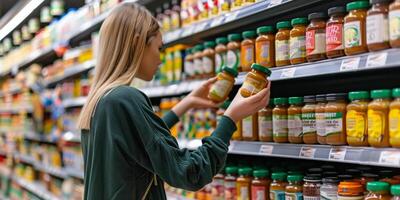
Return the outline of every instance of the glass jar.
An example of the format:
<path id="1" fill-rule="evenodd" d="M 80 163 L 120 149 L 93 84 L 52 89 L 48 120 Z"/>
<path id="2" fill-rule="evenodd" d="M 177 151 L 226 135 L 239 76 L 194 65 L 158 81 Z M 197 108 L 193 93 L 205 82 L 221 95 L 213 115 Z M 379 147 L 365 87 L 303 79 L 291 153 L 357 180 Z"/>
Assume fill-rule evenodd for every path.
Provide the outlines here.
<path id="1" fill-rule="evenodd" d="M 306 62 L 306 50 L 305 41 L 306 29 L 308 22 L 307 18 L 294 18 L 296 19 L 292 19 L 291 24 L 293 28 L 290 32 L 289 48 L 290 54 L 289 52 L 290 58 L 290 62 L 292 65 Z"/>
<path id="2" fill-rule="evenodd" d="M 305 104 L 302 109 L 302 116 L 301 114 L 303 134 L 302 138 L 304 143 L 307 144 L 315 144 L 317 143 L 316 122 L 315 112 L 316 104 L 316 97 L 312 95 L 308 96 L 304 96 L 304 102 Z"/>
<path id="3" fill-rule="evenodd" d="M 262 109 L 258 112 L 258 126 L 259 136 L 259 140 L 263 142 L 271 142 L 273 141 L 272 136 L 272 107 L 273 103 L 272 105 L 270 100 L 270 104 L 266 107 Z"/>
<path id="4" fill-rule="evenodd" d="M 274 101 L 275 107 L 272 112 L 273 130 L 273 141 L 279 143 L 284 143 L 288 142 L 288 114 L 287 110 L 288 108 L 287 103 L 288 105 L 288 99 L 286 98 L 275 98 Z"/>
<path id="5" fill-rule="evenodd" d="M 366 187 L 368 182 L 378 181 L 379 179 L 379 175 L 370 173 L 365 173 L 361 174 L 360 184 L 361 183 L 363 185 L 364 191 L 367 191 L 367 187 Z M 367 194 L 367 192 L 364 193 Z"/>
<path id="6" fill-rule="evenodd" d="M 349 93 L 349 98 L 351 102 L 347 107 L 346 121 L 347 141 L 350 146 L 368 146 L 368 132 L 367 115 L 369 99 L 369 92 L 365 91 L 356 91 Z"/>
<path id="7" fill-rule="evenodd" d="M 234 166 L 230 166 L 225 168 L 225 172 L 226 174 L 224 180 L 224 195 L 225 199 L 234 200 L 238 199 L 237 198 L 236 187 L 236 183 L 238 168 Z"/>
<path id="8" fill-rule="evenodd" d="M 391 188 L 391 193 L 393 197 L 392 196 L 392 200 L 400 200 L 400 185 L 392 185 Z"/>
<path id="9" fill-rule="evenodd" d="M 224 67 L 222 72 L 220 72 L 217 76 L 217 80 L 211 87 L 208 96 L 209 99 L 215 102 L 221 102 L 227 99 L 227 98 L 233 87 L 235 82 L 235 78 L 238 74 L 236 70 L 232 69 L 233 68 Z"/>
<path id="10" fill-rule="evenodd" d="M 242 33 L 242 35 L 244 39 L 241 43 L 241 61 L 242 71 L 247 72 L 251 70 L 251 67 L 252 65 L 255 61 L 255 46 L 256 32 L 254 31 L 246 31 Z"/>
<path id="11" fill-rule="evenodd" d="M 389 108 L 391 97 L 391 90 L 372 90 L 371 95 L 373 101 L 368 104 L 368 141 L 371 147 L 389 147 L 389 129 L 388 124 L 389 126 L 388 120 Z"/>
<path id="12" fill-rule="evenodd" d="M 389 141 L 391 146 L 396 148 L 400 148 L 400 88 L 396 88 L 392 90 L 392 95 L 395 99 L 390 103 L 389 120 L 389 133 L 390 137 Z"/>
<path id="13" fill-rule="evenodd" d="M 258 114 L 256 113 L 254 114 L 244 118 L 242 121 L 242 139 L 245 141 L 257 141 L 258 139 Z"/>
<path id="14" fill-rule="evenodd" d="M 307 28 L 306 33 L 306 42 L 307 56 L 307 60 L 308 62 L 312 62 L 321 60 L 326 59 L 326 25 L 325 20 L 327 17 L 326 13 L 322 12 L 318 12 L 316 13 L 312 13 L 308 15 L 308 19 L 310 23 Z"/>
<path id="15" fill-rule="evenodd" d="M 208 78 L 212 77 L 216 74 L 214 73 L 215 69 L 215 52 L 214 50 L 215 46 L 215 42 L 213 41 L 208 41 L 204 43 L 205 50 L 204 48 L 203 52 L 203 56 L 202 58 L 203 70 L 204 74 L 203 77 Z"/>
<path id="16" fill-rule="evenodd" d="M 184 70 L 186 77 L 187 80 L 193 79 L 194 77 L 194 62 L 193 64 L 194 58 L 192 52 L 193 52 L 193 48 L 188 48 L 186 51 L 186 53 L 184 65 Z"/>
<path id="17" fill-rule="evenodd" d="M 346 104 L 347 94 L 345 93 L 337 93 L 333 94 L 327 94 L 327 100 L 328 102 L 325 107 L 325 128 L 326 140 L 327 144 L 334 145 L 342 145 L 346 144 L 346 110 L 347 102 Z"/>
<path id="18" fill-rule="evenodd" d="M 301 175 L 289 175 L 287 176 L 288 184 L 285 189 L 285 199 L 296 200 L 303 200 L 303 183 L 302 185 L 303 176 Z"/>
<path id="19" fill-rule="evenodd" d="M 320 199 L 320 195 L 321 179 L 319 176 L 312 176 L 308 175 L 304 178 L 303 193 L 304 200 L 311 200 Z"/>
<path id="20" fill-rule="evenodd" d="M 290 143 L 301 143 L 303 142 L 302 137 L 302 127 L 301 112 L 303 104 L 303 97 L 290 97 L 289 99 L 289 103 L 290 105 L 288 109 L 288 139 Z"/>
<path id="21" fill-rule="evenodd" d="M 257 29 L 257 34 L 259 35 L 256 40 L 256 47 L 255 51 L 256 55 L 256 63 L 266 67 L 274 67 L 275 65 L 275 39 L 274 28 L 271 26 L 262 26 Z"/>
<path id="22" fill-rule="evenodd" d="M 290 65 L 289 48 L 290 33 L 291 25 L 289 21 L 281 21 L 283 22 L 278 22 L 276 26 L 278 30 L 275 37 L 275 64 L 277 67 L 281 66 Z"/>
<path id="23" fill-rule="evenodd" d="M 252 169 L 248 167 L 244 167 L 246 168 L 240 168 L 238 172 L 239 172 L 239 176 L 236 181 L 236 188 L 237 198 L 239 199 L 246 200 L 250 200 L 251 192 L 250 194 L 250 189 L 252 180 L 251 176 L 252 172 Z"/>
<path id="24" fill-rule="evenodd" d="M 364 191 L 363 187 L 359 182 L 355 181 L 343 181 L 342 183 L 341 181 L 338 187 L 338 200 L 349 200 L 347 199 L 356 200 L 363 200 L 364 198 Z"/>
<path id="25" fill-rule="evenodd" d="M 228 37 L 229 42 L 227 45 L 227 63 L 226 65 L 230 68 L 234 69 L 240 72 L 241 70 L 240 58 L 241 40 L 242 39 L 240 34 L 229 34 Z"/>
<path id="26" fill-rule="evenodd" d="M 400 46 L 400 0 L 395 0 L 394 2 L 390 4 L 389 9 L 389 32 L 390 44 L 392 48 L 399 48 Z"/>
<path id="27" fill-rule="evenodd" d="M 376 51 L 390 48 L 389 41 L 389 30 L 388 17 L 389 5 L 392 0 L 370 0 L 372 7 L 368 10 L 367 14 L 366 23 L 367 43 L 369 51 Z"/>
<path id="28" fill-rule="evenodd" d="M 322 184 L 320 188 L 320 193 L 321 199 L 337 200 L 338 191 L 338 187 L 339 179 L 336 177 L 327 177 L 322 179 Z"/>
<path id="29" fill-rule="evenodd" d="M 286 180 L 287 178 L 287 174 L 283 172 L 275 172 L 277 173 L 272 173 L 272 175 L 271 176 L 273 181 L 271 182 L 270 187 L 270 200 L 280 200 L 285 199 L 285 189 L 287 184 Z"/>
<path id="30" fill-rule="evenodd" d="M 237 141 L 242 140 L 242 120 L 239 120 L 236 124 L 237 130 L 233 133 L 232 138 L 232 140 L 236 140 Z"/>
<path id="31" fill-rule="evenodd" d="M 202 51 L 204 50 L 204 46 L 200 44 L 201 45 L 196 45 L 194 48 L 194 57 L 193 55 L 194 61 L 194 78 L 199 79 L 197 78 L 202 78 L 203 74 L 203 62 L 202 64 L 203 59 L 203 55 Z"/>
<path id="32" fill-rule="evenodd" d="M 317 104 L 315 108 L 316 127 L 317 137 L 318 143 L 321 144 L 326 144 L 325 123 L 325 113 L 326 99 L 326 95 L 316 95 L 316 100 Z"/>
<path id="33" fill-rule="evenodd" d="M 266 87 L 268 85 L 268 81 L 267 77 L 271 76 L 271 71 L 267 68 L 258 64 L 253 63 L 252 67 L 252 71 L 248 73 L 246 77 L 240 90 L 240 94 L 244 97 L 248 97 L 256 94 Z"/>
<path id="34" fill-rule="evenodd" d="M 219 173 L 215 175 L 212 182 L 212 188 L 211 193 L 212 199 L 219 200 L 223 200 L 224 198 L 224 175 L 220 173 Z"/>
<path id="35" fill-rule="evenodd" d="M 345 18 L 344 30 L 345 36 L 344 35 L 345 47 L 345 55 L 353 55 L 363 53 L 368 51 L 366 40 L 366 24 L 367 10 L 369 6 L 368 1 L 357 1 L 346 4 L 346 8 L 349 13 Z"/>
<path id="36" fill-rule="evenodd" d="M 216 74 L 217 74 L 222 71 L 222 69 L 227 63 L 227 46 L 228 41 L 226 37 L 220 37 L 216 39 L 216 43 L 217 45 L 215 48 L 215 70 Z"/>
<path id="37" fill-rule="evenodd" d="M 252 180 L 251 189 L 251 195 L 252 199 L 269 199 L 269 189 L 271 182 L 270 178 L 269 180 L 268 177 L 269 171 L 265 169 L 256 169 L 258 170 L 254 170 L 253 173 L 254 179 Z"/>
<path id="38" fill-rule="evenodd" d="M 369 192 L 365 198 L 363 199 L 366 200 L 390 200 L 391 198 L 390 191 L 390 187 L 389 183 L 385 182 L 381 182 L 377 181 L 378 182 L 368 182 L 367 185 L 367 189 Z"/>
<path id="39" fill-rule="evenodd" d="M 333 7 L 329 9 L 328 10 L 328 14 L 330 17 L 326 24 L 326 54 L 328 58 L 333 58 L 340 57 L 345 55 L 344 50 L 344 43 L 343 39 L 344 37 L 343 28 L 344 22 L 344 18 L 346 14 L 346 9 L 343 7 Z"/>

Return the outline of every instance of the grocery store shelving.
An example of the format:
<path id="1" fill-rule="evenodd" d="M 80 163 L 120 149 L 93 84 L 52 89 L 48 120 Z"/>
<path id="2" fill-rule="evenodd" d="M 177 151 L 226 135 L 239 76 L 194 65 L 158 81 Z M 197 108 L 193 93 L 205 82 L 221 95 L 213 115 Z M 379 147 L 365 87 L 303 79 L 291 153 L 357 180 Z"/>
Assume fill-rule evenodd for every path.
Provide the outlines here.
<path id="1" fill-rule="evenodd" d="M 49 138 L 42 134 L 34 133 L 27 133 L 29 134 L 24 134 L 24 137 L 25 139 L 34 141 L 47 143 L 52 144 L 57 144 L 58 139 L 56 138 Z"/>
<path id="2" fill-rule="evenodd" d="M 78 65 L 67 68 L 62 75 L 55 77 L 49 80 L 45 81 L 44 85 L 47 87 L 51 87 L 56 85 L 61 82 L 69 78 L 74 76 L 85 72 L 89 70 L 94 68 L 95 64 L 95 62 L 94 60 L 90 60 Z"/>
<path id="3" fill-rule="evenodd" d="M 82 179 L 83 181 L 84 177 L 84 172 L 81 170 L 70 168 L 66 168 L 65 170 L 68 175 L 75 178 Z"/>
<path id="4" fill-rule="evenodd" d="M 75 98 L 67 99 L 63 100 L 62 104 L 64 108 L 68 108 L 75 107 L 83 106 L 87 99 L 87 97 L 79 97 Z"/>
<path id="5" fill-rule="evenodd" d="M 75 133 L 68 131 L 62 134 L 64 135 L 62 137 L 64 141 L 71 142 L 80 143 L 81 141 L 81 134 L 79 133 Z"/>
<path id="6" fill-rule="evenodd" d="M 45 200 L 58 200 L 61 199 L 55 196 L 50 192 L 41 184 L 37 182 L 29 182 L 15 176 L 11 178 L 19 185 L 26 189 L 32 193 Z"/>
<path id="7" fill-rule="evenodd" d="M 23 111 L 28 112 L 26 113 L 31 113 L 33 112 L 33 108 L 32 106 L 20 107 L 12 106 L 10 107 L 6 107 L 0 108 L 0 114 L 5 113 L 18 114 L 22 112 Z"/>
<path id="8" fill-rule="evenodd" d="M 16 94 L 21 92 L 22 90 L 22 88 L 18 87 L 14 87 L 16 88 L 11 88 L 8 92 L 8 94 Z M 4 92 L 0 92 L 0 97 L 4 97 L 5 95 L 5 93 Z"/>

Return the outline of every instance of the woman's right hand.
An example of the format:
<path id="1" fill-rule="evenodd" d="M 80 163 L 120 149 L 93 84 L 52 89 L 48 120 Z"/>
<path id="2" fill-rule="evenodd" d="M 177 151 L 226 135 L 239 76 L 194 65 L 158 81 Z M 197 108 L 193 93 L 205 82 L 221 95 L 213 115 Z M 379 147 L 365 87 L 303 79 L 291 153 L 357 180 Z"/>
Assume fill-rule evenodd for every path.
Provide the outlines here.
<path id="1" fill-rule="evenodd" d="M 270 88 L 271 82 L 269 82 L 268 86 L 256 94 L 252 96 L 245 98 L 240 94 L 240 89 L 239 91 L 235 97 L 230 105 L 225 112 L 224 115 L 231 118 L 234 122 L 236 122 L 240 120 L 257 112 L 268 105 L 270 98 Z"/>

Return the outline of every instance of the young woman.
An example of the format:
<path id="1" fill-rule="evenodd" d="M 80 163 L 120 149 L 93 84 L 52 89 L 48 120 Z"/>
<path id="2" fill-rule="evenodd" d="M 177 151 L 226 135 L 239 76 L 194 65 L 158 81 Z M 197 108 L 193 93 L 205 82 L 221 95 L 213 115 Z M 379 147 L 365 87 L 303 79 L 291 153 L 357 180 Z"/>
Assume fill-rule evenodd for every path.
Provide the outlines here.
<path id="1" fill-rule="evenodd" d="M 227 154 L 230 139 L 232 134 L 236 129 L 235 122 L 256 112 L 267 105 L 269 98 L 269 86 L 254 96 L 245 99 L 237 95 L 230 106 L 226 111 L 212 135 L 203 139 L 203 145 L 194 151 L 179 149 L 176 139 L 170 135 L 169 129 L 178 121 L 180 116 L 192 108 L 209 108 L 218 106 L 206 98 L 210 85 L 215 82 L 215 78 L 208 80 L 199 88 L 193 91 L 161 119 L 153 112 L 151 104 L 147 96 L 139 90 L 128 86 L 134 78 L 150 81 L 160 65 L 159 50 L 162 45 L 162 39 L 158 23 L 145 8 L 133 3 L 123 3 L 114 9 L 102 25 L 100 32 L 99 48 L 94 81 L 88 99 L 81 113 L 79 121 L 79 127 L 82 131 L 82 141 L 85 170 L 85 190 L 84 199 L 96 200 L 144 199 L 166 199 L 163 182 L 167 183 L 172 186 L 189 190 L 198 190 L 212 181 L 212 177 L 223 167 Z"/>

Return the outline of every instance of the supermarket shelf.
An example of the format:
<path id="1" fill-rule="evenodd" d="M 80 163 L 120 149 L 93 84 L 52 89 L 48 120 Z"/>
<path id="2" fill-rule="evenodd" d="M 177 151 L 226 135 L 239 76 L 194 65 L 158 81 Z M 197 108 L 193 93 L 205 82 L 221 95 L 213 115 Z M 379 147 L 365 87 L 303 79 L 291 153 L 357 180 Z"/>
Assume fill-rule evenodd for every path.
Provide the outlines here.
<path id="1" fill-rule="evenodd" d="M 68 175 L 75 178 L 82 179 L 83 181 L 84 177 L 84 172 L 82 170 L 70 168 L 66 168 L 65 170 Z"/>
<path id="2" fill-rule="evenodd" d="M 32 113 L 33 111 L 33 107 L 29 106 L 27 107 L 14 107 L 4 108 L 0 108 L 0 114 L 5 113 L 17 114 L 21 113 L 21 112 L 24 108 L 27 113 Z"/>
<path id="3" fill-rule="evenodd" d="M 229 154 L 247 155 L 260 156 L 273 157 L 290 158 L 312 160 L 336 162 L 357 164 L 388 167 L 400 168 L 400 149 L 396 148 L 383 148 L 361 147 L 340 146 L 318 145 L 294 144 L 284 144 L 265 142 L 231 141 L 229 148 Z M 180 146 L 184 148 L 185 147 L 192 150 L 201 145 L 201 140 L 193 140 L 191 141 L 179 140 Z"/>
<path id="4" fill-rule="evenodd" d="M 79 143 L 81 142 L 81 137 L 80 133 L 66 132 L 64 132 L 62 137 L 64 141 L 70 142 L 74 142 Z"/>
<path id="5" fill-rule="evenodd" d="M 201 84 L 204 80 L 196 80 L 194 81 L 182 81 L 181 83 L 169 85 L 167 86 L 158 86 L 143 88 L 139 89 L 143 92 L 150 98 L 155 97 L 172 96 L 181 95 L 187 93 L 200 86 Z"/>
<path id="6" fill-rule="evenodd" d="M 52 139 L 48 138 L 42 134 L 34 133 L 30 133 L 28 134 L 24 134 L 24 138 L 28 140 L 36 141 L 50 144 L 57 144 L 58 140 L 57 138 Z"/>
<path id="7" fill-rule="evenodd" d="M 17 88 L 13 88 L 8 91 L 7 93 L 12 95 L 15 94 L 20 93 L 22 90 L 22 88 L 18 87 Z M 5 96 L 6 93 L 2 92 L 0 92 L 0 98 Z"/>
<path id="8" fill-rule="evenodd" d="M 32 193 L 45 200 L 57 200 L 61 199 L 55 196 L 50 192 L 41 184 L 37 182 L 29 182 L 22 179 L 14 176 L 12 179 L 18 184 Z"/>
<path id="9" fill-rule="evenodd" d="M 35 51 L 30 54 L 23 60 L 19 63 L 14 66 L 13 65 L 13 70 L 11 70 L 13 74 L 16 74 L 17 70 L 22 69 L 23 69 L 34 63 L 36 63 L 44 60 L 50 58 L 54 58 L 57 56 L 55 51 L 54 51 L 53 47 L 48 47 L 43 49 Z"/>
<path id="10" fill-rule="evenodd" d="M 87 97 L 77 97 L 79 98 L 75 98 L 67 99 L 63 100 L 62 104 L 64 108 L 78 107 L 83 106 L 87 99 Z"/>
<path id="11" fill-rule="evenodd" d="M 74 76 L 85 72 L 90 70 L 94 68 L 95 62 L 94 60 L 91 60 L 84 63 L 71 67 L 68 68 L 64 71 L 63 75 L 59 76 L 45 82 L 45 86 L 47 87 L 51 87 L 56 85 L 61 82 L 69 78 Z"/>
<path id="12" fill-rule="evenodd" d="M 17 153 L 13 153 L 15 158 L 20 160 L 25 163 L 31 164 L 36 169 L 60 178 L 62 178 L 64 179 L 68 177 L 68 175 L 64 169 L 62 168 L 58 168 L 42 164 L 43 163 L 40 163 L 31 156 L 21 154 Z"/>

